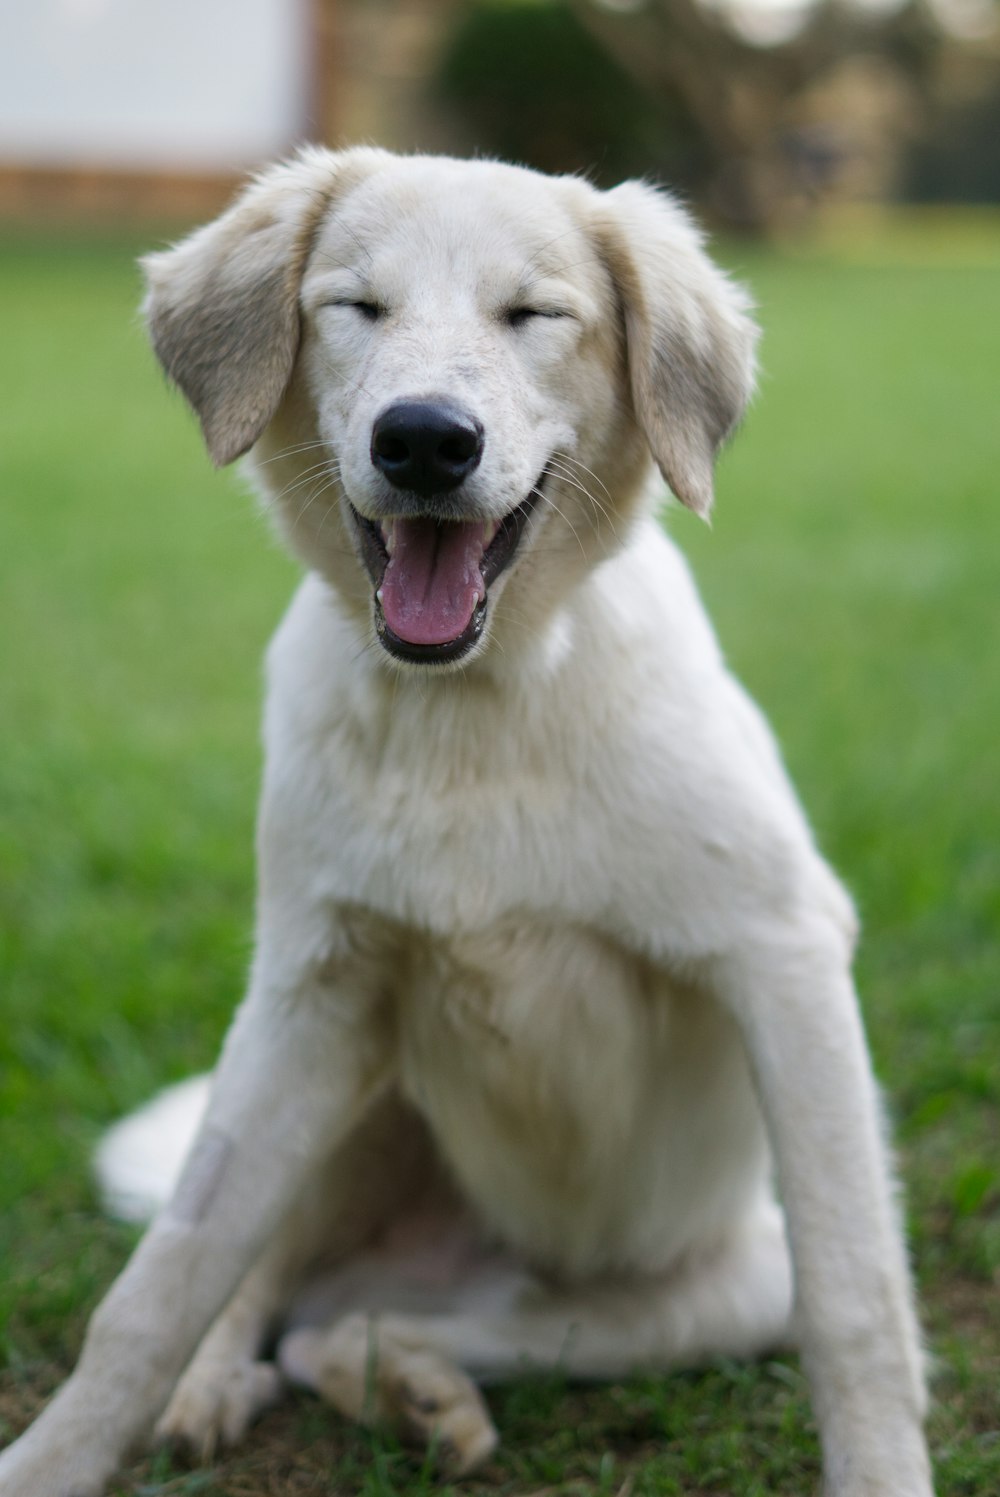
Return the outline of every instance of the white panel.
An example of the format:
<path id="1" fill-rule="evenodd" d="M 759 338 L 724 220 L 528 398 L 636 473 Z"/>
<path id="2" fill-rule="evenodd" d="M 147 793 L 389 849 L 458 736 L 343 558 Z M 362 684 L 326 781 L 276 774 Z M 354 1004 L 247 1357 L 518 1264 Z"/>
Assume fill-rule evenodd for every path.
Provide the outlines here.
<path id="1" fill-rule="evenodd" d="M 284 150 L 304 131 L 307 90 L 307 0 L 0 0 L 0 158 L 26 163 L 189 166 L 208 169 L 239 167 Z"/>

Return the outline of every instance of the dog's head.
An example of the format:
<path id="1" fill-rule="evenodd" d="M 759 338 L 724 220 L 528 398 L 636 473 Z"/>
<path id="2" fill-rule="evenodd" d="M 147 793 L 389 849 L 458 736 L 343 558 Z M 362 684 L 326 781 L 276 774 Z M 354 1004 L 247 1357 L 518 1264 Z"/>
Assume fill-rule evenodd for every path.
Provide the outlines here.
<path id="1" fill-rule="evenodd" d="M 253 447 L 257 472 L 295 551 L 330 581 L 395 660 L 439 667 L 480 654 L 501 621 L 509 643 L 538 627 L 586 569 L 618 547 L 640 505 L 651 454 L 676 496 L 702 515 L 711 508 L 714 455 L 741 415 L 752 385 L 754 336 L 744 295 L 705 256 L 697 230 L 672 198 L 636 182 L 602 193 L 577 178 L 550 178 L 513 166 L 357 150 L 339 153 L 311 150 L 261 176 L 224 215 L 171 250 L 147 258 L 147 317 L 157 355 L 199 415 L 212 459 L 224 465 Z"/>

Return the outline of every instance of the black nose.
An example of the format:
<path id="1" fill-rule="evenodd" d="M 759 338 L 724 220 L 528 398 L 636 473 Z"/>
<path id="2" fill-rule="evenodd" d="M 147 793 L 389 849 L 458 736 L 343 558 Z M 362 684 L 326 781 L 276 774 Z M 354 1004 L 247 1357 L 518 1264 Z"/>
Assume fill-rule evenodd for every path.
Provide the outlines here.
<path id="1" fill-rule="evenodd" d="M 374 422 L 371 443 L 371 461 L 395 487 L 426 495 L 444 493 L 457 487 L 479 464 L 483 451 L 484 435 L 482 426 L 471 414 L 450 403 L 434 401 L 399 401 L 388 407 Z"/>

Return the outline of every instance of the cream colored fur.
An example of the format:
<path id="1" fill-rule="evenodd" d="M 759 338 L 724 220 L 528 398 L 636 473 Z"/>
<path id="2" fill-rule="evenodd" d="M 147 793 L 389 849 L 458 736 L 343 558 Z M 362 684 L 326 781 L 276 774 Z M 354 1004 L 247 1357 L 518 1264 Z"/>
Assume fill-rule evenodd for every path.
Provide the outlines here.
<path id="1" fill-rule="evenodd" d="M 249 988 L 224 1047 L 203 1121 L 176 1190 L 92 1320 L 77 1371 L 31 1430 L 0 1459 L 1 1497 L 80 1497 L 101 1492 L 128 1448 L 158 1427 L 205 1454 L 238 1435 L 288 1378 L 313 1386 L 352 1418 L 384 1417 L 462 1472 L 490 1451 L 496 1436 L 477 1386 L 533 1363 L 596 1379 L 799 1344 L 813 1391 L 829 1497 L 929 1497 L 921 1354 L 877 1101 L 849 970 L 856 927 L 849 900 L 817 852 L 765 722 L 726 669 L 683 560 L 656 522 L 653 457 L 680 500 L 707 513 L 714 452 L 741 416 L 752 382 L 754 334 L 744 296 L 708 260 L 692 223 L 671 198 L 636 183 L 608 192 L 502 165 L 359 152 L 309 152 L 264 174 L 223 218 L 148 263 L 150 328 L 161 360 L 197 410 L 213 457 L 226 462 L 249 448 L 264 500 L 308 574 L 269 651 L 256 953 Z M 541 499 L 512 565 L 491 585 L 483 635 L 458 666 L 404 665 L 383 651 L 351 506 L 376 521 L 391 517 L 395 497 L 370 458 L 373 420 L 394 399 L 458 397 L 486 430 L 483 458 L 456 498 L 463 514 L 500 520 L 541 482 Z M 102 1154 L 109 1188 L 156 1198 L 203 1103 L 189 1091 L 168 1117 L 124 1124 Z M 277 1366 L 257 1360 L 269 1328 L 282 1330 Z M 158 1164 L 144 1171 L 141 1130 L 152 1121 Z"/>

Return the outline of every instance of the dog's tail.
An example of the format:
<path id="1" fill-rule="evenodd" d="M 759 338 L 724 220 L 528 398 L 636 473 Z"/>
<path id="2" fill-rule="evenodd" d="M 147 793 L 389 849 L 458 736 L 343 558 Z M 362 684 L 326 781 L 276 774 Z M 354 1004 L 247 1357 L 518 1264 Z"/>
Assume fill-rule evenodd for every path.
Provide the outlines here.
<path id="1" fill-rule="evenodd" d="M 96 1151 L 94 1166 L 105 1210 L 124 1221 L 147 1222 L 171 1196 L 184 1161 L 207 1106 L 211 1077 L 203 1074 L 170 1087 L 155 1096 L 151 1101 L 106 1131 Z"/>

